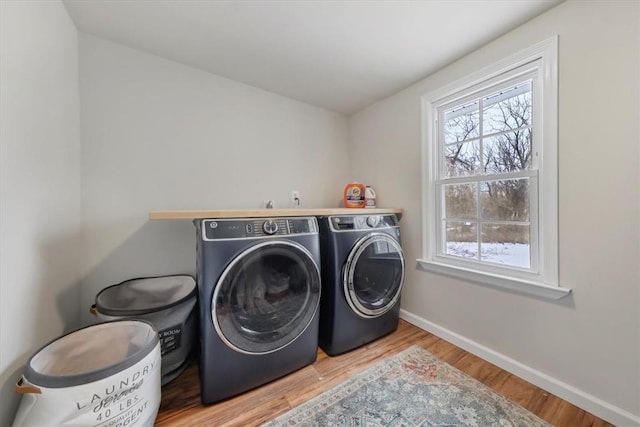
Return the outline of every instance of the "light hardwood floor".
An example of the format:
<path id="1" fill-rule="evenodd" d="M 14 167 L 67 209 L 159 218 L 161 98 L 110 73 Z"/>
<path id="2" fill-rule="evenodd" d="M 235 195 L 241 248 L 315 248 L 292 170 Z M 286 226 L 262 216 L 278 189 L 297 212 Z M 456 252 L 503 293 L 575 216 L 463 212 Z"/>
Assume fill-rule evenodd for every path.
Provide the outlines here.
<path id="1" fill-rule="evenodd" d="M 279 415 L 336 385 L 380 360 L 395 354 L 413 345 L 421 346 L 437 357 L 480 381 L 553 425 L 577 427 L 590 426 L 610 426 L 612 425 L 555 396 L 435 336 L 401 320 L 396 332 L 360 348 L 336 357 L 329 357 L 320 349 L 315 363 L 273 382 L 230 399 L 211 405 L 203 406 L 200 402 L 200 391 L 197 363 L 193 363 L 181 376 L 162 389 L 162 402 L 156 422 L 156 426 L 252 426 L 261 424 Z"/>

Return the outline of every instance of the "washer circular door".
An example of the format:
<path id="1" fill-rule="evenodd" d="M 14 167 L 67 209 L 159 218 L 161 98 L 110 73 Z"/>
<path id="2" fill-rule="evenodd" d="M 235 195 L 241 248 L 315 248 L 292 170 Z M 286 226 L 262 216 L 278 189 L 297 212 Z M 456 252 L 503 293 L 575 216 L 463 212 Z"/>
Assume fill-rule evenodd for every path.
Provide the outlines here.
<path id="1" fill-rule="evenodd" d="M 224 270 L 215 288 L 212 303 L 212 321 L 219 336 L 228 346 L 237 351 L 249 354 L 261 354 L 273 352 L 284 347 L 301 335 L 312 321 L 318 308 L 320 299 L 320 275 L 318 267 L 308 250 L 295 242 L 283 241 L 272 241 L 255 245 L 238 255 Z"/>
<path id="2" fill-rule="evenodd" d="M 345 297 L 352 310 L 358 315 L 365 318 L 369 318 L 381 316 L 392 308 L 398 300 L 403 286 L 405 267 L 404 256 L 399 242 L 388 234 L 382 233 L 370 233 L 355 243 L 348 257 L 343 270 L 343 281 Z"/>

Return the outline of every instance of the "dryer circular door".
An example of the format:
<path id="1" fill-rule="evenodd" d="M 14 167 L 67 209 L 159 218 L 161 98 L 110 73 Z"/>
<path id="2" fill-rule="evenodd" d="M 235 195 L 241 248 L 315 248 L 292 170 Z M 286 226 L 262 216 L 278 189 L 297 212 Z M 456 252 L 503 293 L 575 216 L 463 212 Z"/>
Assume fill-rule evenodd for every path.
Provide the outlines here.
<path id="1" fill-rule="evenodd" d="M 343 269 L 343 279 L 344 293 L 347 301 L 352 310 L 358 315 L 365 318 L 369 318 L 381 316 L 392 308 L 398 300 L 403 286 L 405 267 L 404 256 L 399 242 L 388 234 L 382 233 L 371 233 L 356 242 L 348 256 Z"/>
<path id="2" fill-rule="evenodd" d="M 285 241 L 270 241 L 252 246 L 240 254 L 226 267 L 214 289 L 212 305 L 212 321 L 219 336 L 225 344 L 236 351 L 248 354 L 262 354 L 277 351 L 292 342 L 301 335 L 312 321 L 318 308 L 320 299 L 320 275 L 318 267 L 309 251 L 295 242 Z"/>

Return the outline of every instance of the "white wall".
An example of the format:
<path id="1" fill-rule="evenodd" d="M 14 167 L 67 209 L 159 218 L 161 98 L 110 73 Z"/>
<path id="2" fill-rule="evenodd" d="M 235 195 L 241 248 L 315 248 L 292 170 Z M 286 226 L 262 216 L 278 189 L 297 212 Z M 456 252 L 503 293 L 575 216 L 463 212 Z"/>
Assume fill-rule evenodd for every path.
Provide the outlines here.
<path id="1" fill-rule="evenodd" d="M 79 277 L 80 175 L 80 158 L 77 31 L 61 2 L 39 1 L 1 1 L 0 6 L 1 23 L 0 70 L 0 123 L 0 307 L 0 425 L 6 426 L 11 424 L 19 397 L 14 392 L 14 386 L 28 357 L 40 347 L 64 332 L 79 326 Z"/>
<path id="2" fill-rule="evenodd" d="M 80 55 L 81 123 L 83 144 L 82 162 L 83 264 L 82 312 L 86 314 L 97 293 L 104 287 L 132 277 L 177 273 L 195 274 L 195 230 L 190 221 L 147 221 L 148 211 L 170 209 L 259 208 L 263 200 L 272 199 L 277 207 L 288 207 L 290 190 L 301 190 L 303 207 L 337 206 L 348 175 L 346 154 L 347 134 L 346 117 L 85 34 L 80 34 Z"/>
<path id="3" fill-rule="evenodd" d="M 360 159 L 352 164 L 351 174 L 375 186 L 382 206 L 401 206 L 407 210 L 402 220 L 403 243 L 410 267 L 421 254 L 421 110 L 420 96 L 553 35 L 559 34 L 559 197 L 560 285 L 573 288 L 573 294 L 557 302 L 542 300 L 464 282 L 409 268 L 403 302 L 406 317 L 506 366 L 594 412 L 622 426 L 640 422 L 640 377 L 639 234 L 639 139 L 638 135 L 639 99 L 640 12 L 638 2 L 568 1 L 407 89 L 350 117 L 350 157 Z"/>

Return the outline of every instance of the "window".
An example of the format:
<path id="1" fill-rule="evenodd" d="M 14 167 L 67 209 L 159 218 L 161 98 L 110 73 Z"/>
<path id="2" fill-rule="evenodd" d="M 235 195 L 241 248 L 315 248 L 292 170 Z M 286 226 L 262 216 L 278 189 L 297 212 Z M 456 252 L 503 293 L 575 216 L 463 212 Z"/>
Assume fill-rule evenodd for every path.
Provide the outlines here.
<path id="1" fill-rule="evenodd" d="M 552 38 L 423 98 L 424 158 L 424 258 L 418 261 L 424 269 L 490 285 L 505 287 L 552 298 L 560 298 L 571 290 L 558 287 L 557 234 L 557 38 Z"/>

